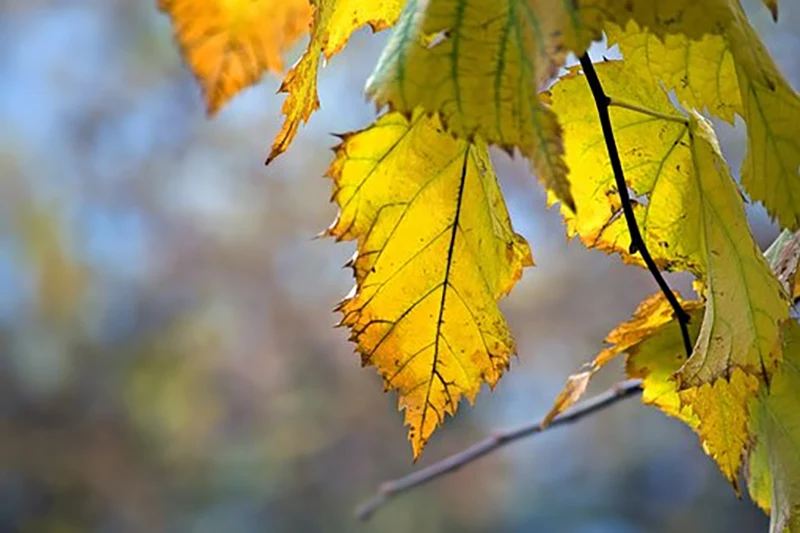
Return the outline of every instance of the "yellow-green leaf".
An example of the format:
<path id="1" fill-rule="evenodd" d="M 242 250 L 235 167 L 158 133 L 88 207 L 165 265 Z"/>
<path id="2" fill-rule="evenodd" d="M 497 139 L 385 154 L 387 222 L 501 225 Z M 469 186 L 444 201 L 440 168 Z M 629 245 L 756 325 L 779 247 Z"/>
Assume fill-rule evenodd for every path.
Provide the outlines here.
<path id="1" fill-rule="evenodd" d="M 212 116 L 231 98 L 243 89 L 259 81 L 265 71 L 280 73 L 283 68 L 283 52 L 307 31 L 312 11 L 307 0 L 159 0 L 159 8 L 169 15 L 175 29 L 175 35 L 185 59 L 201 86 L 205 97 L 208 113 Z"/>
<path id="2" fill-rule="evenodd" d="M 319 100 L 317 92 L 317 81 L 320 58 L 323 56 L 327 60 L 342 50 L 347 43 L 351 34 L 364 25 L 369 25 L 374 32 L 388 28 L 394 24 L 402 8 L 403 0 L 314 0 L 315 9 L 311 31 L 311 38 L 306 51 L 300 59 L 287 74 L 279 90 L 288 94 L 281 110 L 286 117 L 283 125 L 273 143 L 267 162 L 271 162 L 288 148 L 296 134 L 301 122 L 307 122 L 312 114 L 319 108 Z"/>
<path id="3" fill-rule="evenodd" d="M 741 100 L 735 67 L 727 40 L 722 35 L 708 34 L 697 40 L 688 39 L 684 34 L 668 33 L 661 38 L 630 21 L 624 31 L 614 23 L 606 23 L 605 30 L 608 36 L 609 45 L 617 44 L 624 57 L 626 67 L 639 77 L 639 83 L 648 85 L 657 92 L 660 83 L 674 91 L 679 101 L 698 109 L 707 108 L 709 112 L 732 124 L 734 120 L 734 114 L 741 111 Z"/>
<path id="4" fill-rule="evenodd" d="M 694 352 L 679 374 L 682 386 L 698 386 L 704 383 L 711 383 L 718 378 L 731 376 L 732 369 L 737 367 L 752 375 L 762 375 L 766 380 L 774 370 L 780 355 L 773 351 L 778 338 L 779 324 L 788 317 L 788 306 L 779 284 L 751 236 L 745 215 L 741 196 L 729 173 L 710 124 L 696 112 L 690 115 L 689 134 L 694 178 L 686 194 L 692 198 L 696 213 L 687 210 L 686 226 L 683 232 L 684 238 L 703 251 L 706 312 Z"/>
<path id="5" fill-rule="evenodd" d="M 794 321 L 786 321 L 783 331 L 783 363 L 772 381 L 768 390 L 764 390 L 752 410 L 754 433 L 746 473 L 749 490 L 753 500 L 766 510 L 771 512 L 770 533 L 795 533 L 800 531 L 800 417 L 798 413 L 800 402 L 800 325 Z"/>
<path id="6" fill-rule="evenodd" d="M 689 270 L 700 277 L 707 305 L 702 328 L 693 353 L 680 372 L 682 388 L 695 387 L 731 376 L 734 368 L 741 368 L 745 373 L 767 377 L 780 357 L 771 350 L 778 337 L 778 323 L 788 316 L 788 307 L 777 282 L 749 232 L 742 198 L 729 173 L 709 124 L 693 111 L 687 119 L 673 108 L 666 93 L 636 83 L 637 74 L 625 68 L 625 62 L 607 62 L 595 66 L 606 91 L 615 103 L 611 110 L 613 126 L 627 183 L 640 198 L 634 210 L 645 240 L 656 261 L 667 270 Z M 620 203 L 591 95 L 585 82 L 575 69 L 552 88 L 553 109 L 560 115 L 564 129 L 565 151 L 577 213 L 563 210 L 570 234 L 578 234 L 586 245 L 620 253 L 626 261 L 641 263 L 639 257 L 628 254 L 630 238 L 624 219 L 619 215 Z M 632 108 L 638 107 L 649 110 L 647 114 Z"/>
<path id="7" fill-rule="evenodd" d="M 367 86 L 367 92 L 377 103 L 407 113 L 419 105 L 431 112 L 439 112 L 449 130 L 459 137 L 470 139 L 477 134 L 509 151 L 516 147 L 533 162 L 538 178 L 569 206 L 573 205 L 565 179 L 567 170 L 563 162 L 558 126 L 554 116 L 537 96 L 538 89 L 556 73 L 570 49 L 585 48 L 592 39 L 599 36 L 598 15 L 594 12 L 594 24 L 578 19 L 579 13 L 570 3 L 539 0 L 434 0 L 428 1 L 410 0 Z"/>
<path id="8" fill-rule="evenodd" d="M 800 114 L 800 96 L 781 75 L 770 56 L 760 41 L 755 40 L 753 46 L 759 54 L 759 64 L 769 79 L 768 85 L 753 79 L 745 67 L 736 66 L 743 103 L 743 114 L 748 130 L 746 155 L 742 165 L 741 178 L 743 186 L 753 199 L 763 203 L 770 215 L 778 220 L 782 226 L 795 230 L 800 228 L 800 121 L 796 119 Z M 752 28 L 748 28 L 753 39 L 757 39 Z"/>
<path id="9" fill-rule="evenodd" d="M 705 19 L 698 21 L 680 19 L 680 28 L 664 24 L 663 14 L 653 18 L 647 28 L 631 23 L 623 31 L 613 23 L 605 25 L 610 42 L 618 44 L 631 69 L 637 70 L 642 77 L 641 83 L 657 84 L 662 83 L 669 89 L 673 89 L 681 100 L 696 108 L 707 108 L 710 112 L 732 123 L 734 112 L 743 117 L 748 127 L 748 149 L 742 168 L 742 183 L 753 199 L 762 202 L 771 216 L 775 218 L 785 227 L 800 229 L 800 122 L 792 118 L 800 115 L 800 97 L 783 77 L 738 3 L 725 0 L 702 0 L 695 3 L 697 7 L 710 11 Z M 768 6 L 777 17 L 777 3 L 766 0 Z M 696 33 L 679 32 L 688 28 Z"/>
<path id="10" fill-rule="evenodd" d="M 388 113 L 367 129 L 344 136 L 329 172 L 335 183 L 333 198 L 340 207 L 340 214 L 328 233 L 340 239 L 357 239 L 357 253 L 353 263 L 357 283 L 353 293 L 340 306 L 342 324 L 350 328 L 364 365 L 376 365 L 387 389 L 397 389 L 415 458 L 447 415 L 453 415 L 462 396 L 473 401 L 483 382 L 494 386 L 507 367 L 515 345 L 497 302 L 521 276 L 523 267 L 533 263 L 525 240 L 513 232 L 485 144 L 456 140 L 444 131 L 438 118 L 416 110 L 409 121 L 400 113 Z"/>

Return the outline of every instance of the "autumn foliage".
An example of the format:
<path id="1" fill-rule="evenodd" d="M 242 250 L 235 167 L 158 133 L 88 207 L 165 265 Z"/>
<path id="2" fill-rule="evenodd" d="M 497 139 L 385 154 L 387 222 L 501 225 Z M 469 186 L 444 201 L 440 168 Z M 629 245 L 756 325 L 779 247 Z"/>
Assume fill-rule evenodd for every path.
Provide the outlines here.
<path id="1" fill-rule="evenodd" d="M 342 50 L 353 31 L 367 24 L 375 31 L 395 27 L 365 91 L 383 113 L 367 128 L 342 135 L 328 172 L 340 215 L 326 232 L 337 239 L 355 241 L 357 251 L 351 263 L 356 285 L 338 309 L 364 364 L 376 366 L 387 390 L 397 390 L 415 458 L 448 415 L 454 415 L 462 397 L 472 402 L 484 383 L 493 387 L 508 368 L 516 345 L 497 303 L 534 262 L 527 242 L 513 230 L 488 152 L 489 145 L 524 156 L 562 214 L 568 236 L 637 266 L 644 266 L 632 243 L 590 88 L 580 67 L 563 68 L 570 52 L 579 55 L 604 35 L 621 50 L 623 60 L 598 62 L 596 71 L 610 100 L 612 122 L 627 185 L 637 195 L 633 207 L 644 241 L 660 269 L 694 274 L 697 300 L 680 300 L 691 317 L 692 353 L 687 358 L 673 311 L 661 293 L 644 301 L 629 322 L 618 325 L 589 369 L 571 377 L 548 420 L 577 401 L 594 373 L 619 354 L 626 354 L 626 373 L 643 380 L 644 401 L 689 425 L 737 491 L 742 470 L 752 499 L 772 514 L 772 531 L 800 531 L 800 330 L 789 309 L 800 294 L 799 243 L 792 233 L 800 229 L 800 97 L 782 76 L 736 0 L 584 0 L 573 2 L 554 0 L 316 0 L 161 0 L 159 5 L 173 20 L 177 42 L 202 88 L 210 114 L 265 72 L 282 72 L 282 53 L 309 30 L 307 50 L 283 78 L 284 124 L 272 146 L 268 163 L 289 147 L 299 126 L 320 106 L 316 88 L 321 63 Z M 747 151 L 737 184 L 720 150 L 709 116 L 732 123 L 737 115 L 747 124 Z M 763 206 L 785 231 L 766 256 L 760 252 L 745 219 L 745 195 Z M 763 2 L 777 20 L 777 1 Z"/>

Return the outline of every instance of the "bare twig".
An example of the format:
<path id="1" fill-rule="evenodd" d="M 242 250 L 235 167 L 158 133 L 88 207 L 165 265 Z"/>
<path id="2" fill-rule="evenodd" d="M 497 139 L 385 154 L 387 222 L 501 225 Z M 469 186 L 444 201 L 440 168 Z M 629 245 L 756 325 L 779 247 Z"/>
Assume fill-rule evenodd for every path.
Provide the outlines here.
<path id="1" fill-rule="evenodd" d="M 691 356 L 692 350 L 692 344 L 688 329 L 689 316 L 681 306 L 649 253 L 637 223 L 630 198 L 613 132 L 608 108 L 611 104 L 611 99 L 605 93 L 587 51 L 581 56 L 579 60 L 595 101 L 608 153 L 624 214 L 631 238 L 630 254 L 634 254 L 638 252 L 663 293 L 670 304 L 679 323 L 687 357 Z"/>
<path id="2" fill-rule="evenodd" d="M 541 419 L 510 430 L 495 432 L 485 439 L 439 462 L 406 476 L 381 483 L 375 495 L 357 507 L 354 514 L 361 520 L 367 520 L 379 508 L 395 496 L 433 480 L 443 475 L 453 472 L 495 450 L 522 438 L 536 434 L 555 427 L 572 423 L 612 405 L 626 398 L 639 394 L 641 390 L 641 380 L 635 379 L 621 382 L 602 393 L 575 405 L 557 417 L 548 425 L 544 427 Z"/>

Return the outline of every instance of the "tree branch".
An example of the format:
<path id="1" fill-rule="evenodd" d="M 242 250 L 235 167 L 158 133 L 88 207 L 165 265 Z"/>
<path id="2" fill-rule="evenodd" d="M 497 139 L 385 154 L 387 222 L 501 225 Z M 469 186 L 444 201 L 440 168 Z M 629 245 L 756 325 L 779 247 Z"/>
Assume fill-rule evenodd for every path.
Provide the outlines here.
<path id="1" fill-rule="evenodd" d="M 595 101 L 609 157 L 627 225 L 631 236 L 630 254 L 639 252 L 648 269 L 673 309 L 680 326 L 683 342 L 687 357 L 691 356 L 693 348 L 688 329 L 689 316 L 681 306 L 651 256 L 647 248 L 638 226 L 631 202 L 613 132 L 608 108 L 611 104 L 611 99 L 605 93 L 587 52 L 580 56 L 579 60 Z"/>
<path id="2" fill-rule="evenodd" d="M 522 438 L 559 426 L 569 424 L 608 407 L 626 398 L 639 394 L 641 390 L 641 380 L 635 379 L 621 382 L 604 392 L 577 404 L 557 417 L 547 426 L 543 428 L 543 421 L 539 420 L 510 430 L 495 432 L 485 439 L 439 462 L 406 476 L 381 483 L 375 495 L 357 507 L 355 511 L 356 518 L 366 521 L 379 508 L 396 496 L 446 474 L 453 472 L 495 450 Z"/>

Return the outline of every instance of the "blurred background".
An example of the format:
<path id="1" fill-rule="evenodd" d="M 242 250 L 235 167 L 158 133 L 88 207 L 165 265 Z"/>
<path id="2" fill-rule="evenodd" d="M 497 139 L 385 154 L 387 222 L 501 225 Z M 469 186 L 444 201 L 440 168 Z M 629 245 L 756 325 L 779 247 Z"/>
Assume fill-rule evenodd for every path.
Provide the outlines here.
<path id="1" fill-rule="evenodd" d="M 537 262 L 502 305 L 518 341 L 519 356 L 494 393 L 482 392 L 474 409 L 466 406 L 438 432 L 415 467 L 394 395 L 384 394 L 375 369 L 362 369 L 331 309 L 353 284 L 349 270 L 342 268 L 354 246 L 314 238 L 335 216 L 324 174 L 335 139 L 330 134 L 365 127 L 375 114 L 360 92 L 387 35 L 361 31 L 320 75 L 321 108 L 285 155 L 267 169 L 262 163 L 280 123 L 279 80 L 272 76 L 237 98 L 213 120 L 206 119 L 198 87 L 178 56 L 168 21 L 150 0 L 0 0 L 0 532 L 396 532 L 547 531 L 592 533 L 767 531 L 767 517 L 745 498 L 740 502 L 687 427 L 631 400 L 575 425 L 515 444 L 459 472 L 395 500 L 366 524 L 357 523 L 351 510 L 382 481 L 430 464 L 499 429 L 540 417 L 570 373 L 600 350 L 604 335 L 656 287 L 646 273 L 565 240 L 557 212 L 545 210 L 543 192 L 521 161 L 494 154 L 516 230 L 529 239 Z M 746 3 L 753 20 L 792 85 L 800 86 L 800 2 L 783 0 L 777 26 L 758 0 Z M 743 154 L 744 129 L 720 125 L 719 137 L 735 170 Z M 777 234 L 761 209 L 753 207 L 750 214 L 762 247 Z M 598 392 L 623 376 L 619 364 L 601 373 L 591 389 Z M 672 276 L 675 286 L 689 292 L 688 278 Z M 302 51 L 303 42 L 290 53 L 293 62 Z"/>

